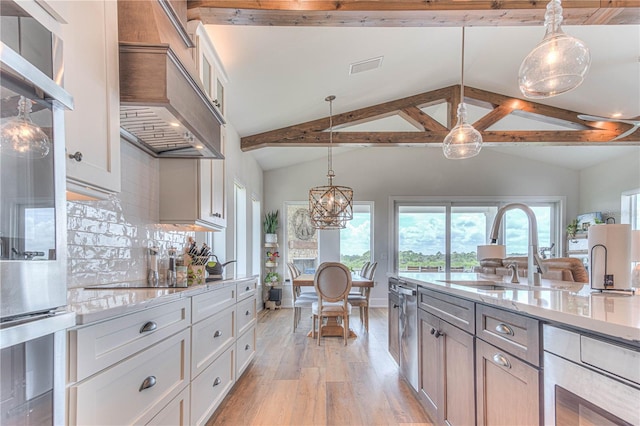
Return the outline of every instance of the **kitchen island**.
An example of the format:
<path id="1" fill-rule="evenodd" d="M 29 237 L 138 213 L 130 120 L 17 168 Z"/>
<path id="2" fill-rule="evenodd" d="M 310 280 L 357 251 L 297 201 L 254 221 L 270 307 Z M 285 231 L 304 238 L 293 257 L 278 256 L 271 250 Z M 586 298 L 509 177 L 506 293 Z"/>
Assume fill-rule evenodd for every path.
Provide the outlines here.
<path id="1" fill-rule="evenodd" d="M 607 420 L 614 424 L 640 424 L 640 409 L 636 403 L 640 398 L 640 297 L 626 293 L 594 293 L 583 283 L 543 280 L 540 287 L 528 287 L 525 279 L 519 284 L 507 282 L 502 276 L 478 274 L 408 273 L 390 274 L 390 287 L 400 285 L 415 288 L 418 310 L 414 317 L 417 324 L 418 353 L 412 358 L 418 361 L 414 368 L 403 366 L 403 355 L 399 356 L 401 371 L 418 370 L 418 377 L 406 377 L 417 383 L 417 392 L 424 407 L 437 424 L 568 424 L 588 418 L 597 425 Z M 400 303 L 390 303 L 390 318 L 407 317 L 401 296 Z M 390 336 L 395 325 L 390 322 Z"/>
<path id="2" fill-rule="evenodd" d="M 255 356 L 257 309 L 257 276 L 233 277 L 187 288 L 135 288 L 140 283 L 123 283 L 119 288 L 90 288 L 69 290 L 69 310 L 77 314 L 77 325 L 68 331 L 68 374 L 67 378 L 68 424 L 173 424 L 178 425 L 205 424 L 220 403 Z"/>

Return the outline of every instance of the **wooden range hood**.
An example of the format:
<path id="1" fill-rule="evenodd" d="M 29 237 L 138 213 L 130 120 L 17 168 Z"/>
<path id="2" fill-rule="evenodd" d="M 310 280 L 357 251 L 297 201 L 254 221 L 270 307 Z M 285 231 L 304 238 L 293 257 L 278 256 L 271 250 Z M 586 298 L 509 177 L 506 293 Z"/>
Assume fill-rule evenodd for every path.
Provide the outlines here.
<path id="1" fill-rule="evenodd" d="M 157 1 L 118 0 L 118 16 L 120 51 L 119 59 L 120 79 L 120 121 L 122 137 L 155 157 L 166 158 L 224 158 L 221 152 L 221 127 L 225 122 L 221 114 L 211 101 L 200 84 L 191 54 L 194 45 L 185 29 L 186 17 L 186 2 L 161 0 Z"/>

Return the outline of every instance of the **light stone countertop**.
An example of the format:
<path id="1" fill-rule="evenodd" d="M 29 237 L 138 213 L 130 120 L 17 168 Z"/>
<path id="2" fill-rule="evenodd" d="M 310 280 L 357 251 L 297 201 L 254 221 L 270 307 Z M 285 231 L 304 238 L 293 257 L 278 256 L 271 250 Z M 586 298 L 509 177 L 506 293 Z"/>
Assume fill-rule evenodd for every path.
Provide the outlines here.
<path id="1" fill-rule="evenodd" d="M 68 301 L 67 310 L 76 313 L 76 325 L 83 325 L 131 313 L 170 302 L 185 297 L 190 297 L 205 292 L 233 285 L 240 282 L 254 279 L 258 276 L 240 276 L 236 277 L 229 277 L 222 280 L 209 282 L 201 285 L 179 288 L 158 287 L 154 288 L 129 288 L 125 287 L 115 288 L 97 288 L 101 286 L 82 288 L 68 289 Z"/>
<path id="2" fill-rule="evenodd" d="M 520 277 L 520 284 L 509 284 L 509 277 L 470 273 L 400 273 L 390 274 L 427 288 L 532 316 L 549 322 L 553 322 L 632 342 L 636 345 L 640 345 L 640 295 L 617 292 L 594 292 L 588 284 L 542 279 L 541 291 L 529 291 L 530 287 L 522 289 L 489 290 L 463 285 L 465 281 L 493 281 L 511 286 L 527 284 L 527 277 Z"/>

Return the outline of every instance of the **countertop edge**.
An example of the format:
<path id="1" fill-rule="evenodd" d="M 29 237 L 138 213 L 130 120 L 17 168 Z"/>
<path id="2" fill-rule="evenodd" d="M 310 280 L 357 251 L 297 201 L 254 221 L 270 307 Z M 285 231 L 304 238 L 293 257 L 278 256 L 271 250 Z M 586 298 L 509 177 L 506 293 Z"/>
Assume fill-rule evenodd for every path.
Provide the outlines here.
<path id="1" fill-rule="evenodd" d="M 76 313 L 76 326 L 83 326 L 129 314 L 175 301 L 182 298 L 191 297 L 206 292 L 251 280 L 257 279 L 259 275 L 228 278 L 199 285 L 182 288 L 119 288 L 115 289 L 101 288 L 76 288 L 68 290 L 68 298 L 67 311 Z"/>
<path id="2" fill-rule="evenodd" d="M 397 277 L 422 287 L 493 306 L 534 317 L 544 321 L 563 325 L 573 328 L 578 328 L 590 332 L 629 342 L 635 345 L 640 345 L 640 328 L 630 325 L 626 325 L 610 322 L 595 318 L 591 318 L 512 300 L 494 297 L 489 294 L 480 294 L 476 292 L 459 288 L 453 288 L 444 283 L 435 282 L 400 276 L 396 274 L 388 274 L 388 277 Z M 639 298 L 640 296 L 628 296 Z"/>

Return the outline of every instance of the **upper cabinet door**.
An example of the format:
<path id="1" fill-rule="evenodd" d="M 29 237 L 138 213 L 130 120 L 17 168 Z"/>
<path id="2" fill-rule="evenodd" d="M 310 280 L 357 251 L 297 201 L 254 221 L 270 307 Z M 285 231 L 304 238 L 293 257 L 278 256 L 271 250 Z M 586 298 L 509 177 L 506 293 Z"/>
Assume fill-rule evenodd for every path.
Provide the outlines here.
<path id="1" fill-rule="evenodd" d="M 196 47 L 193 52 L 194 61 L 196 70 L 205 91 L 223 116 L 225 113 L 225 86 L 227 82 L 227 78 L 224 69 L 213 44 L 201 21 L 193 20 L 188 22 L 188 31 L 192 38 Z"/>
<path id="2" fill-rule="evenodd" d="M 119 89 L 117 1 L 86 1 L 74 2 L 65 10 L 65 18 L 68 23 L 63 29 L 65 68 L 65 88 L 74 96 L 75 106 L 73 111 L 66 112 L 65 125 L 67 160 L 67 189 L 76 192 L 84 192 L 94 196 L 104 192 L 119 192 L 121 185 L 120 176 Z"/>

